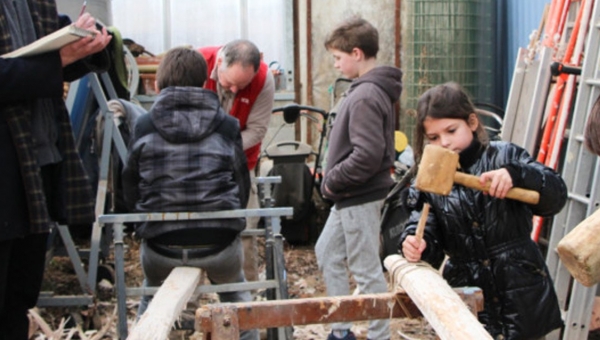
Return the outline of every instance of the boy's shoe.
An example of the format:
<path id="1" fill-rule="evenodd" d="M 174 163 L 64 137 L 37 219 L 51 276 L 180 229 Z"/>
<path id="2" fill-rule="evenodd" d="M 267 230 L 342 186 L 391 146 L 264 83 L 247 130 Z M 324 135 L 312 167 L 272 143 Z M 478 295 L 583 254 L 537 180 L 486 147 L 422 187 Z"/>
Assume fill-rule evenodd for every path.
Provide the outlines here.
<path id="1" fill-rule="evenodd" d="M 327 340 L 356 340 L 356 338 L 352 331 L 348 331 L 346 335 L 342 338 L 339 338 L 334 335 L 333 336 L 333 332 L 329 334 Z"/>

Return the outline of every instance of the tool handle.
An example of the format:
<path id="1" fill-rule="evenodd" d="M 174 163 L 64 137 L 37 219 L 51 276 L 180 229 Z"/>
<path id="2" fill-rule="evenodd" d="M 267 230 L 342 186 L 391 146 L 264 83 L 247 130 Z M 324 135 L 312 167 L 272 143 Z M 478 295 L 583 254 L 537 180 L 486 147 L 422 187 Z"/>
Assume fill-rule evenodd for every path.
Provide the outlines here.
<path id="1" fill-rule="evenodd" d="M 562 73 L 576 75 L 580 75 L 581 73 L 581 69 L 580 67 L 568 66 L 564 64 L 558 63 L 560 62 L 553 62 L 551 65 L 551 73 L 553 76 L 557 76 L 561 74 Z"/>
<path id="2" fill-rule="evenodd" d="M 506 197 L 515 200 L 534 205 L 539 203 L 539 194 L 537 191 L 526 189 L 514 187 L 508 190 Z M 459 172 L 456 172 L 454 178 L 454 183 L 462 185 L 466 187 L 483 191 L 488 193 L 490 184 L 489 182 L 482 186 L 479 181 L 480 181 L 479 177 Z"/>
<path id="3" fill-rule="evenodd" d="M 415 236 L 420 244 L 421 241 L 423 236 L 424 230 L 429 212 L 430 206 L 428 203 L 425 203 L 421 212 L 421 215 L 415 232 Z"/>

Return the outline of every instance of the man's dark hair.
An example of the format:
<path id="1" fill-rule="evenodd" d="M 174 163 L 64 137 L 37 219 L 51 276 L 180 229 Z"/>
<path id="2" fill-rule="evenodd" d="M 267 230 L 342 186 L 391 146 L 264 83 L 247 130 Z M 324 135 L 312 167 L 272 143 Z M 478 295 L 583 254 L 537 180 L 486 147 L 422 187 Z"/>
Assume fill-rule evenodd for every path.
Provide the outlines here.
<path id="1" fill-rule="evenodd" d="M 181 47 L 177 47 L 168 51 L 160 63 L 157 72 L 157 85 L 160 90 L 170 86 L 197 87 L 203 87 L 207 77 L 207 64 L 205 59 L 202 54 L 192 49 Z"/>
<path id="2" fill-rule="evenodd" d="M 355 47 L 361 49 L 367 58 L 376 57 L 379 49 L 379 39 L 377 29 L 367 21 L 358 16 L 352 16 L 344 21 L 333 30 L 326 39 L 324 44 L 327 49 L 335 49 L 350 54 Z"/>
<path id="3" fill-rule="evenodd" d="M 223 58 L 224 66 L 227 67 L 239 63 L 242 67 L 252 66 L 255 72 L 257 72 L 259 68 L 261 60 L 261 55 L 259 50 L 255 44 L 250 41 L 242 39 L 238 39 L 230 42 L 223 46 L 220 52 Z"/>

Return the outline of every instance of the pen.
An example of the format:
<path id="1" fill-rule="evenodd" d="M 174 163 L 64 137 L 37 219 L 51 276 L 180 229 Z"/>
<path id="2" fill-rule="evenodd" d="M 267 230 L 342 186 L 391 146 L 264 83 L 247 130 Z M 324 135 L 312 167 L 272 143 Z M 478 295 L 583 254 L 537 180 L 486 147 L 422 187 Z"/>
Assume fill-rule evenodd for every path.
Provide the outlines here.
<path id="1" fill-rule="evenodd" d="M 84 1 L 80 12 L 79 17 L 81 17 L 84 13 L 86 9 L 86 7 L 87 1 Z"/>

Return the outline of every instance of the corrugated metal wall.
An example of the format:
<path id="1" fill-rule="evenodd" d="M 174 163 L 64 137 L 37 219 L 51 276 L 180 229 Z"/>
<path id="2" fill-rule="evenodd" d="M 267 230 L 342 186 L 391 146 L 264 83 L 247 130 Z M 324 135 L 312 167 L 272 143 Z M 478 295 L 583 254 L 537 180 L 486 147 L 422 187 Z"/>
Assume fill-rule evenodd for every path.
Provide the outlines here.
<path id="1" fill-rule="evenodd" d="M 498 28 L 499 42 L 504 42 L 505 49 L 500 49 L 499 61 L 500 63 L 499 71 L 501 71 L 497 78 L 498 83 L 497 87 L 501 98 L 502 107 L 504 107 L 508 96 L 518 50 L 521 47 L 527 47 L 529 43 L 529 38 L 533 31 L 538 29 L 542 18 L 545 6 L 550 4 L 551 0 L 496 0 L 498 7 L 498 14 L 504 16 L 498 22 Z"/>

